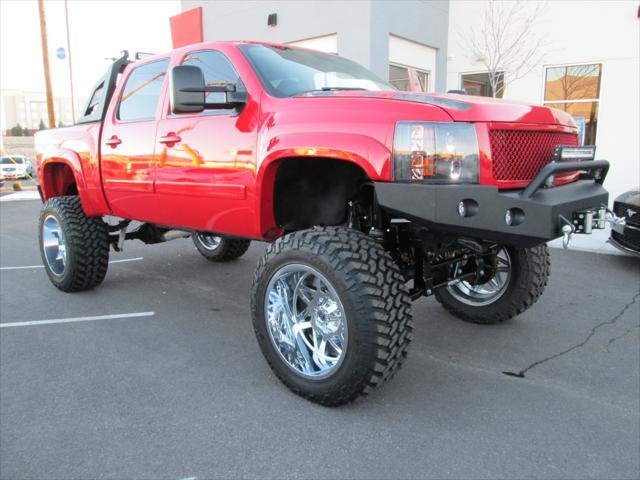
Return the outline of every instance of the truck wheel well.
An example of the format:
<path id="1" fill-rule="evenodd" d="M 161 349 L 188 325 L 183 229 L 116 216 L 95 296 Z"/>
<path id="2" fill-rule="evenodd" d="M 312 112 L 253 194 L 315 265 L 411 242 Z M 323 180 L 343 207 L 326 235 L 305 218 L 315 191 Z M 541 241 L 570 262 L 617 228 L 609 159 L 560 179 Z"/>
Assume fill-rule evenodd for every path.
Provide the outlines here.
<path id="1" fill-rule="evenodd" d="M 42 186 L 45 199 L 59 196 L 70 195 L 78 195 L 78 189 L 73 172 L 69 166 L 60 162 L 54 162 L 46 166 L 43 173 Z"/>
<path id="2" fill-rule="evenodd" d="M 327 158 L 293 158 L 285 160 L 280 164 L 276 175 L 274 189 L 274 215 L 276 223 L 287 231 L 301 230 L 317 225 L 331 226 L 345 223 L 347 215 L 349 201 L 357 197 L 363 184 L 369 180 L 366 174 L 358 165 L 350 162 Z"/>

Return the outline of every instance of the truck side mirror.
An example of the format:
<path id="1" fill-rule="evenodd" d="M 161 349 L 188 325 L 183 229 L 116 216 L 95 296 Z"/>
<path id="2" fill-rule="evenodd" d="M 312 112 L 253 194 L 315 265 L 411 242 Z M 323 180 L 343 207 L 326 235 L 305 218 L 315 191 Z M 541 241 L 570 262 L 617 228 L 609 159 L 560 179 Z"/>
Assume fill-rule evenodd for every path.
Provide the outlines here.
<path id="1" fill-rule="evenodd" d="M 199 67 L 187 65 L 173 67 L 170 73 L 170 97 L 172 113 L 189 113 L 200 112 L 206 109 L 230 109 L 240 107 L 247 103 L 247 92 L 236 92 L 236 84 L 205 85 L 203 73 Z M 224 93 L 219 101 L 207 101 L 205 93 Z"/>
<path id="2" fill-rule="evenodd" d="M 184 66 L 176 66 L 171 69 L 169 80 L 170 82 L 170 101 L 172 113 L 192 113 L 204 111 L 205 100 L 204 87 L 204 76 L 200 68 L 196 66 L 182 65 Z"/>

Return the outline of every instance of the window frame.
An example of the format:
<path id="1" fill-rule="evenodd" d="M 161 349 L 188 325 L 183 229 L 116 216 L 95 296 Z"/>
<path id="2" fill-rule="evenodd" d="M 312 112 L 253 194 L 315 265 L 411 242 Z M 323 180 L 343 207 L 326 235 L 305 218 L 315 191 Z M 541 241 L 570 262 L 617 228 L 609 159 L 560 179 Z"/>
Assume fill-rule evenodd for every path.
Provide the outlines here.
<path id="1" fill-rule="evenodd" d="M 140 123 L 154 121 L 158 121 L 158 112 L 164 102 L 169 70 L 171 66 L 171 57 L 162 57 L 141 63 L 134 66 L 122 80 L 122 85 L 118 94 L 117 102 L 114 108 L 112 120 L 113 124 L 121 124 Z M 120 106 L 128 81 L 135 70 L 142 67 L 164 61 L 168 62 L 164 78 L 161 86 L 157 105 L 154 113 L 152 117 L 143 119 L 127 120 L 123 120 L 119 118 L 119 112 Z"/>
<path id="2" fill-rule="evenodd" d="M 602 88 L 604 73 L 604 61 L 591 61 L 587 62 L 566 63 L 544 65 L 543 70 L 541 92 L 541 104 L 556 103 L 577 103 L 600 102 L 600 98 L 602 93 Z M 598 88 L 598 98 L 594 99 L 566 100 L 545 100 L 545 95 L 547 79 L 547 70 L 553 68 L 564 68 L 580 66 L 584 66 L 585 65 L 600 65 L 600 76 Z"/>
<path id="3" fill-rule="evenodd" d="M 541 89 L 541 103 L 544 107 L 550 104 L 591 103 L 597 103 L 598 115 L 598 124 L 600 115 L 601 99 L 603 88 L 603 81 L 605 73 L 605 62 L 600 60 L 595 61 L 578 62 L 554 64 L 543 65 L 543 71 Z M 545 96 L 547 79 L 547 70 L 551 68 L 565 68 L 579 66 L 583 66 L 586 65 L 600 65 L 600 75 L 598 87 L 598 98 L 594 99 L 564 100 L 545 100 Z M 597 140 L 599 133 L 599 129 L 596 124 L 595 139 L 594 137 L 592 144 L 598 144 Z M 565 113 L 569 114 L 573 119 L 573 115 L 568 112 Z"/>
<path id="4" fill-rule="evenodd" d="M 464 89 L 463 76 L 468 75 L 488 74 L 488 70 L 477 70 L 473 71 L 458 72 L 459 79 L 458 84 L 460 89 Z M 504 85 L 502 91 L 502 97 L 485 97 L 487 98 L 491 98 L 506 99 L 507 97 L 508 84 L 507 81 L 507 70 L 501 70 L 500 73 L 502 73 L 503 79 L 503 83 Z"/>
<path id="5" fill-rule="evenodd" d="M 204 110 L 200 112 L 188 113 L 173 113 L 171 106 L 170 95 L 166 95 L 166 107 L 164 110 L 164 118 L 169 119 L 174 119 L 207 116 L 227 116 L 234 117 L 239 116 L 242 110 L 238 108 Z M 177 59 L 171 68 L 184 65 L 184 61 L 189 55 L 200 52 L 214 52 L 218 53 L 224 57 L 230 65 L 233 70 L 236 74 L 246 93 L 249 94 L 246 84 L 236 67 L 227 55 L 219 49 L 213 48 L 203 48 L 186 52 Z"/>

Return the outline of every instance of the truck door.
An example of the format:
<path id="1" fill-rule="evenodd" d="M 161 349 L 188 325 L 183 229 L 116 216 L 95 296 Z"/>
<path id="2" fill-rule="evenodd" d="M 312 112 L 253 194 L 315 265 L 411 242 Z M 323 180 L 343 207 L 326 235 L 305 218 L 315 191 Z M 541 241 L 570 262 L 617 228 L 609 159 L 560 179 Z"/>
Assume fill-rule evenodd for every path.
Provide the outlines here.
<path id="1" fill-rule="evenodd" d="M 156 223 L 193 228 L 197 230 L 251 236 L 257 233 L 252 209 L 255 181 L 255 151 L 257 120 L 257 104 L 250 101 L 242 109 L 210 110 L 195 114 L 171 114 L 169 102 L 158 125 L 156 149 L 155 186 Z M 182 60 L 182 64 L 198 66 L 203 72 L 206 84 L 235 83 L 237 91 L 246 91 L 244 85 L 230 60 L 219 50 L 201 50 L 187 53 Z M 208 93 L 210 99 L 221 93 Z"/>
<path id="2" fill-rule="evenodd" d="M 122 88 L 115 94 L 120 96 L 117 101 L 112 101 L 106 116 L 101 139 L 101 165 L 105 194 L 114 215 L 131 219 L 148 221 L 149 214 L 155 208 L 153 202 L 153 166 L 157 121 L 169 59 L 161 59 L 147 62 L 133 68 L 129 73 Z"/>

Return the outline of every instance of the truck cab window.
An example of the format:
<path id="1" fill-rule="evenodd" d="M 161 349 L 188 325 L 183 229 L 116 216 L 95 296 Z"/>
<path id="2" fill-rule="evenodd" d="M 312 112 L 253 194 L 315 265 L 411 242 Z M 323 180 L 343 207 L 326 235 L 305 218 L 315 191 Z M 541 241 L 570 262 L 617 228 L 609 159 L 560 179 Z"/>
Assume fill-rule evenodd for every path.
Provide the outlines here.
<path id="1" fill-rule="evenodd" d="M 223 53 L 211 50 L 203 51 L 192 52 L 187 55 L 183 61 L 183 65 L 191 65 L 199 67 L 203 73 L 206 85 L 212 86 L 226 84 L 232 84 L 236 85 L 236 90 L 240 92 L 246 91 L 239 76 L 231 63 Z M 220 93 L 209 92 L 205 94 L 208 101 L 214 102 L 221 100 L 224 94 Z"/>
<path id="2" fill-rule="evenodd" d="M 134 121 L 154 119 L 157 106 L 160 96 L 162 86 L 166 73 L 169 60 L 167 59 L 162 60 L 142 65 L 134 69 L 129 76 L 126 82 L 120 101 L 118 108 L 117 118 L 122 121 Z"/>
<path id="3" fill-rule="evenodd" d="M 103 98 L 104 86 L 104 82 L 102 82 L 94 91 L 90 101 L 83 116 L 90 116 L 94 111 L 98 105 L 102 102 Z"/>

